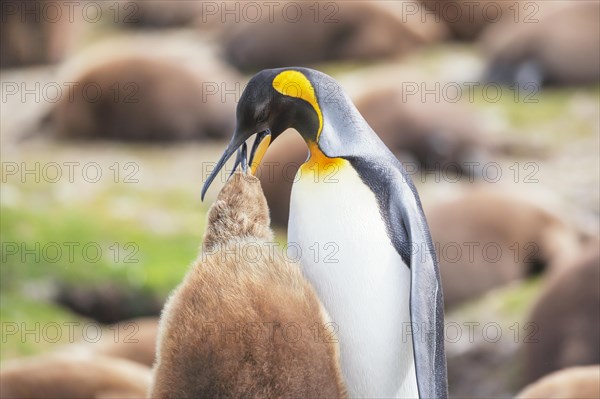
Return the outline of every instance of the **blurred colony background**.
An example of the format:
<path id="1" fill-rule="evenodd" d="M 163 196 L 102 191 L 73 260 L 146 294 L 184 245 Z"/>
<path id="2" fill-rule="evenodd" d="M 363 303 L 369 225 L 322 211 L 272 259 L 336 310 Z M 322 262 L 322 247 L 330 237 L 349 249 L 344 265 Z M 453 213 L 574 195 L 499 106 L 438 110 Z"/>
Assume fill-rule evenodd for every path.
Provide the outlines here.
<path id="1" fill-rule="evenodd" d="M 526 385 L 554 371 L 570 367 L 600 363 L 599 165 L 600 153 L 600 2 L 592 1 L 309 1 L 241 2 L 125 0 L 121 1 L 1 1 L 1 225 L 0 314 L 2 327 L 1 362 L 58 351 L 83 350 L 119 355 L 146 365 L 152 364 L 157 316 L 167 295 L 179 282 L 198 252 L 207 210 L 227 175 L 226 171 L 203 203 L 199 190 L 235 127 L 235 105 L 249 78 L 264 67 L 309 66 L 332 75 L 341 83 L 368 122 L 409 170 L 419 190 L 440 261 L 446 304 L 446 333 L 450 396 L 455 397 L 503 397 L 515 395 Z M 285 249 L 287 216 L 291 185 L 298 165 L 306 158 L 307 148 L 296 132 L 288 131 L 271 146 L 259 171 L 280 243 Z M 133 332 L 139 343 L 126 345 L 123 337 Z"/>

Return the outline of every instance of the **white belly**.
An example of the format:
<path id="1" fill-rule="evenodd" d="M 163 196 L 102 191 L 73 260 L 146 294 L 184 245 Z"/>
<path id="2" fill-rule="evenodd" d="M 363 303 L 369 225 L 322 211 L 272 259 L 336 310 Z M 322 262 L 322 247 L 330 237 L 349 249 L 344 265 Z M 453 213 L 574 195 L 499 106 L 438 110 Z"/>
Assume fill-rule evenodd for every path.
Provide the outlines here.
<path id="1" fill-rule="evenodd" d="M 410 271 L 390 242 L 375 197 L 348 162 L 326 181 L 315 182 L 314 174 L 300 172 L 292 192 L 288 240 L 301 248 L 301 262 L 305 275 L 312 283 L 337 328 L 342 370 L 351 397 L 418 397 L 411 336 L 408 332 L 410 317 L 409 309 Z"/>

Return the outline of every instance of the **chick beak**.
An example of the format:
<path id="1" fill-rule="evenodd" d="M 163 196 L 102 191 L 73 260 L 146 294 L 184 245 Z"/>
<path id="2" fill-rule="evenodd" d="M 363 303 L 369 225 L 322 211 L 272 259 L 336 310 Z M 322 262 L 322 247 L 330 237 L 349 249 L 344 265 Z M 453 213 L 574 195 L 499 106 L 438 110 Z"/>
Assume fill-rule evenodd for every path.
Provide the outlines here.
<path id="1" fill-rule="evenodd" d="M 247 147 L 246 143 L 244 142 L 241 147 L 237 150 L 237 156 L 232 170 L 229 176 L 230 179 L 233 174 L 234 174 L 238 167 L 239 165 L 241 168 L 243 173 L 247 175 L 248 168 Z"/>
<path id="2" fill-rule="evenodd" d="M 245 144 L 246 140 L 252 135 L 239 134 L 236 132 L 213 170 L 204 184 L 201 193 L 201 199 L 203 200 L 208 189 L 214 180 L 234 153 L 241 149 L 244 158 L 246 154 Z M 268 129 L 259 133 L 258 133 L 251 152 L 249 161 L 251 173 L 255 172 L 270 142 L 270 132 Z M 242 155 L 239 151 L 233 171 L 234 172 L 240 164 L 247 162 L 245 159 L 242 159 Z M 242 167 L 247 167 L 247 163 L 246 165 L 242 165 Z"/>

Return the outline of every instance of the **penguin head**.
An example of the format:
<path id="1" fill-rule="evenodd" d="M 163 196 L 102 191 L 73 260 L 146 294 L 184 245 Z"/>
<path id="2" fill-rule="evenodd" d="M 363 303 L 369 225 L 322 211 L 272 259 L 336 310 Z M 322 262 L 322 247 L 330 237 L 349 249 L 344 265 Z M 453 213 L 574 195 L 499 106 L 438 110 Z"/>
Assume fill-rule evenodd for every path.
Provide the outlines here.
<path id="1" fill-rule="evenodd" d="M 313 84 L 308 79 L 307 75 L 295 69 L 271 69 L 261 71 L 250 80 L 240 99 L 237 108 L 237 124 L 233 139 L 245 140 L 256 133 L 269 130 L 273 140 L 288 128 L 294 128 L 301 134 L 306 141 L 316 141 L 319 132 L 321 116 Z"/>
<path id="2" fill-rule="evenodd" d="M 225 151 L 206 181 L 202 190 L 202 199 L 212 182 L 228 160 L 251 136 L 258 134 L 250 156 L 250 165 L 257 165 L 260 161 L 269 144 L 288 128 L 293 128 L 298 131 L 309 145 L 314 144 L 318 145 L 320 135 L 323 125 L 323 117 L 315 89 L 316 85 L 311 79 L 315 72 L 304 68 L 281 68 L 264 70 L 252 77 L 239 100 L 236 113 L 236 128 L 233 136 Z"/>

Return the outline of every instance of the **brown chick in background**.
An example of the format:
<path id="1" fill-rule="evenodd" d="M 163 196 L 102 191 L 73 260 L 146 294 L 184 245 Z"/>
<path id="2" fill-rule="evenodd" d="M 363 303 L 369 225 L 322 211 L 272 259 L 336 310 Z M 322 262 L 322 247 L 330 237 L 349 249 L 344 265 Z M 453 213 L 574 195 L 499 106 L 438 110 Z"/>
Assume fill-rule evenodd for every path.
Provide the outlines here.
<path id="1" fill-rule="evenodd" d="M 71 351 L 79 353 L 88 353 L 92 355 L 100 355 L 126 359 L 149 367 L 153 366 L 155 358 L 155 353 L 158 330 L 158 317 L 141 317 L 120 322 L 103 328 L 100 338 L 96 341 L 83 341 L 63 347 L 61 351 Z"/>
<path id="2" fill-rule="evenodd" d="M 388 2 L 371 1 L 367 2 L 332 1 L 325 3 L 299 2 L 293 3 L 292 7 L 298 16 L 291 19 L 286 14 L 286 8 L 281 8 L 271 15 L 266 10 L 258 20 L 246 20 L 229 27 L 222 37 L 224 57 L 230 64 L 243 71 L 249 71 L 293 65 L 304 65 L 330 61 L 368 61 L 406 55 L 442 35 L 432 15 L 426 20 L 409 18 L 401 9 L 393 10 Z"/>
<path id="3" fill-rule="evenodd" d="M 536 204 L 501 190 L 481 186 L 466 190 L 457 198 L 441 202 L 425 209 L 431 233 L 439 258 L 446 308 L 451 308 L 508 283 L 562 267 L 562 261 L 578 254 L 581 249 L 581 233 L 560 216 Z"/>
<path id="4" fill-rule="evenodd" d="M 551 372 L 568 367 L 589 365 L 600 363 L 600 317 L 597 306 L 600 302 L 600 252 L 598 240 L 591 240 L 579 256 L 565 261 L 562 268 L 550 276 L 543 291 L 537 300 L 529 317 L 529 322 L 535 326 L 535 330 L 530 339 L 522 343 L 525 363 L 524 372 L 525 382 L 531 382 Z"/>
<path id="5" fill-rule="evenodd" d="M 151 380 L 151 368 L 127 360 L 98 355 L 80 354 L 65 352 L 8 361 L 2 364 L 0 375 L 0 398 L 5 399 L 96 398 L 109 399 L 141 398 L 145 396 Z"/>
<path id="6" fill-rule="evenodd" d="M 72 3 L 61 1 L 39 0 L 12 0 L 1 2 L 0 45 L 0 68 L 18 68 L 26 66 L 52 64 L 60 62 L 76 49 L 82 36 L 84 36 L 86 26 L 80 3 Z M 87 25 L 95 25 L 93 22 Z"/>
<path id="7" fill-rule="evenodd" d="M 239 397 L 250 398 L 279 397 L 344 397 L 345 393 L 338 361 L 338 347 L 325 311 L 309 283 L 305 280 L 298 265 L 288 263 L 278 249 L 269 246 L 273 241 L 268 208 L 258 178 L 237 172 L 227 182 L 209 212 L 202 254 L 166 304 L 161 318 L 154 381 L 149 396 L 159 398 Z"/>
<path id="8" fill-rule="evenodd" d="M 49 125 L 56 136 L 63 139 L 102 139 L 128 141 L 155 141 L 162 142 L 218 138 L 231 131 L 234 108 L 232 104 L 222 102 L 207 93 L 205 83 L 217 80 L 216 76 L 198 76 L 175 61 L 136 55 L 118 55 L 88 67 L 80 72 L 67 77 L 67 81 L 76 82 L 69 94 L 61 97 L 44 119 L 43 125 Z"/>
<path id="9" fill-rule="evenodd" d="M 544 85 L 577 85 L 586 86 L 596 84 L 600 79 L 600 18 L 600 3 L 596 1 L 538 1 L 529 3 L 529 18 L 522 19 L 506 18 L 499 23 L 490 25 L 479 41 L 479 46 L 487 59 L 488 64 L 484 79 L 488 82 L 493 82 L 512 86 L 517 85 L 523 89 L 534 92 Z M 532 6 L 536 6 L 535 13 L 531 13 Z"/>
<path id="10" fill-rule="evenodd" d="M 563 398 L 578 399 L 583 399 L 596 398 L 600 397 L 600 366 L 594 364 L 593 366 L 569 368 L 555 372 L 544 377 L 528 386 L 519 393 L 517 399 L 537 399 L 541 398 L 550 399 L 559 399 Z"/>

